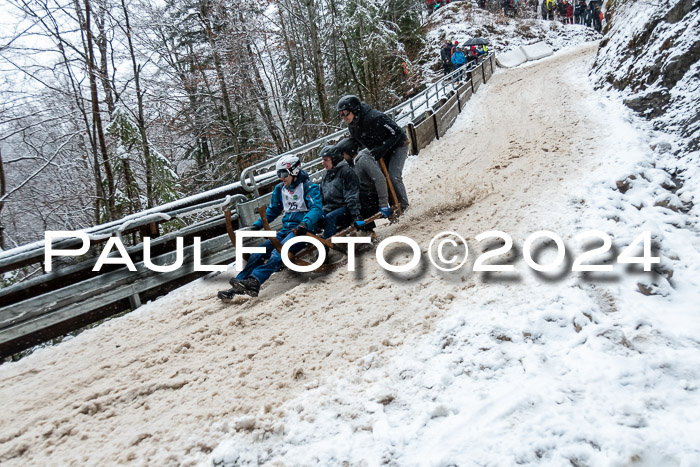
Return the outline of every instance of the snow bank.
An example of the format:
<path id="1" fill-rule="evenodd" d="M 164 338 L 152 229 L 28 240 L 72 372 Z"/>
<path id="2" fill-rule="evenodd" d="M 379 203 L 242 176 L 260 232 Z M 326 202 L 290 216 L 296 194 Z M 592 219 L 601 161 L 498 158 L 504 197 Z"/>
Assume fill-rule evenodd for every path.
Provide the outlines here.
<path id="1" fill-rule="evenodd" d="M 535 60 L 543 58 L 552 55 L 554 52 L 550 46 L 543 42 L 539 42 L 534 44 L 520 47 L 527 60 Z"/>
<path id="2" fill-rule="evenodd" d="M 440 62 L 440 48 L 446 39 L 463 43 L 472 38 L 481 37 L 489 41 L 488 50 L 497 54 L 503 53 L 518 47 L 536 42 L 544 42 L 556 51 L 569 46 L 600 40 L 602 36 L 592 28 L 576 25 L 564 25 L 557 21 L 548 21 L 536 19 L 514 19 L 492 14 L 467 1 L 463 2 L 454 2 L 446 8 L 441 8 L 428 18 L 429 30 L 425 47 L 419 58 L 415 64 L 423 68 L 423 75 L 434 81 L 443 74 Z"/>
<path id="3" fill-rule="evenodd" d="M 700 8 L 690 0 L 652 0 L 641 2 L 629 0 L 614 2 L 608 14 L 610 21 L 594 67 L 598 87 L 619 93 L 627 105 L 646 118 L 653 121 L 655 127 L 680 135 L 688 144 L 682 144 L 692 151 L 700 150 L 700 63 L 698 59 L 700 52 Z"/>
<path id="4" fill-rule="evenodd" d="M 554 52 L 550 46 L 543 42 L 539 42 L 535 44 L 524 46 L 520 46 L 511 50 L 510 51 L 498 54 L 496 58 L 497 63 L 500 67 L 511 68 L 520 65 L 525 62 L 528 61 L 540 59 L 552 55 Z"/>
<path id="5" fill-rule="evenodd" d="M 496 57 L 496 62 L 498 66 L 506 68 L 511 68 L 519 65 L 527 61 L 528 59 L 521 47 L 516 48 L 511 50 L 503 53 L 498 54 Z"/>

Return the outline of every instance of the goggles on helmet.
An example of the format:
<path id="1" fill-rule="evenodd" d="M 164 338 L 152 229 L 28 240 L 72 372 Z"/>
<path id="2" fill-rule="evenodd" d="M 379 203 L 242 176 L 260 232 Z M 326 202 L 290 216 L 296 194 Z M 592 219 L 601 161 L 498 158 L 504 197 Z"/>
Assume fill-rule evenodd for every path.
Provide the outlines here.
<path id="1" fill-rule="evenodd" d="M 290 173 L 288 170 L 284 169 L 279 169 L 281 170 L 277 170 L 277 174 L 278 178 L 282 179 L 287 177 L 291 174 Z"/>
<path id="2" fill-rule="evenodd" d="M 338 113 L 341 118 L 343 118 L 347 116 L 351 113 L 349 110 L 342 110 L 338 112 Z"/>

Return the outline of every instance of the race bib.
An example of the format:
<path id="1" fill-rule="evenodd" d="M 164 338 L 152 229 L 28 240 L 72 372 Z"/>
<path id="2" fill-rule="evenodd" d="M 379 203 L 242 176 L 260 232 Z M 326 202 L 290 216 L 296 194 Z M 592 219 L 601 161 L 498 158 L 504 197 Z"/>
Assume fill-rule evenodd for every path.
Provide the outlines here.
<path id="1" fill-rule="evenodd" d="M 284 210 L 286 212 L 307 212 L 308 210 L 304 200 L 304 187 L 303 183 L 299 183 L 295 188 L 282 187 L 282 198 Z"/>

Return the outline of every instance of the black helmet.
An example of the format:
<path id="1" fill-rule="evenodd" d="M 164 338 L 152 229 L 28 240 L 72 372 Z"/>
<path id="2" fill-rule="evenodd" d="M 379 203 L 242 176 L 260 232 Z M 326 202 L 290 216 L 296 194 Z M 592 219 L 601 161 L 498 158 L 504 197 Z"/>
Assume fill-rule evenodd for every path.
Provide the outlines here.
<path id="1" fill-rule="evenodd" d="M 348 137 L 340 141 L 336 146 L 341 153 L 346 153 L 350 155 L 350 156 L 354 156 L 358 151 L 358 146 L 353 138 Z"/>
<path id="2" fill-rule="evenodd" d="M 353 95 L 346 95 L 339 100 L 337 104 L 337 111 L 340 112 L 344 110 L 351 112 L 356 116 L 359 115 L 361 105 L 361 101 L 357 96 Z"/>
<path id="3" fill-rule="evenodd" d="M 343 159 L 343 153 L 339 150 L 337 146 L 333 145 L 329 145 L 331 146 L 326 146 L 321 150 L 320 155 L 321 158 L 325 157 L 329 157 L 331 159 L 333 167 L 337 166 Z"/>

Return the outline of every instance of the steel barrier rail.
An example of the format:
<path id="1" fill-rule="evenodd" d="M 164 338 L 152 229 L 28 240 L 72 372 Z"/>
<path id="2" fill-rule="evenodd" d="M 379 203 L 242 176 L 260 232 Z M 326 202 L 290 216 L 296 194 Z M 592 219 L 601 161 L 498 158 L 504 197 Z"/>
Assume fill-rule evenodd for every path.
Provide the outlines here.
<path id="1" fill-rule="evenodd" d="M 269 169 L 274 168 L 277 161 L 284 156 L 291 155 L 301 155 L 319 147 L 330 141 L 339 141 L 343 136 L 347 134 L 347 130 L 341 130 L 324 137 L 323 137 L 292 150 L 255 164 L 248 167 L 243 170 L 240 176 L 240 185 L 246 190 L 253 193 L 258 197 L 258 181 L 261 184 L 267 184 L 277 181 L 276 172 Z M 304 169 L 320 164 L 320 158 L 314 158 L 314 160 L 301 164 Z"/>
<path id="2" fill-rule="evenodd" d="M 128 216 L 122 219 L 83 230 L 91 241 L 99 241 L 124 232 L 149 225 L 154 222 L 169 221 L 199 212 L 228 206 L 249 199 L 244 195 L 240 194 L 228 195 L 224 198 L 179 208 L 175 203 L 164 204 L 173 210 L 158 211 L 159 207 Z M 45 241 L 41 241 L 0 253 L 0 273 L 15 269 L 22 266 L 43 261 L 45 250 Z M 72 248 L 82 244 L 80 238 L 72 238 L 53 240 L 52 249 L 63 249 Z"/>
<path id="3" fill-rule="evenodd" d="M 158 273 L 147 269 L 142 261 L 135 263 L 136 273 L 123 268 L 101 274 L 53 292 L 33 297 L 16 304 L 0 307 L 0 357 L 4 357 L 42 342 L 79 328 L 96 320 L 92 319 L 84 320 L 85 316 L 97 314 L 100 319 L 125 309 L 134 309 L 141 305 L 141 297 L 152 299 L 207 273 L 194 271 L 191 261 L 172 272 Z M 224 264 L 234 260 L 236 253 L 231 246 L 229 236 L 224 234 L 202 242 L 200 246 L 202 263 L 207 265 Z M 172 251 L 154 258 L 154 264 L 172 264 L 176 253 Z M 193 255 L 193 246 L 183 247 L 183 256 L 190 259 Z M 245 242 L 246 247 L 262 243 L 263 239 L 256 238 Z M 102 310 L 107 310 L 106 316 L 99 315 Z"/>
<path id="4" fill-rule="evenodd" d="M 100 274 L 91 271 L 97 261 L 97 257 L 92 257 L 75 264 L 64 267 L 59 267 L 49 272 L 20 283 L 13 284 L 0 290 L 0 302 L 11 304 L 23 299 L 29 298 L 28 291 L 40 289 L 43 294 L 75 281 L 71 279 L 82 280 Z M 192 238 L 222 225 L 224 221 L 224 215 L 220 214 L 184 228 L 155 238 L 151 242 L 151 251 L 155 252 L 163 245 L 175 241 L 177 237 Z M 142 257 L 143 250 L 143 243 L 131 246 L 125 248 L 131 259 Z M 109 257 L 117 257 L 116 252 L 112 252 Z M 237 214 L 233 213 L 232 219 L 237 220 Z"/>
<path id="5" fill-rule="evenodd" d="M 442 93 L 442 97 L 447 97 L 451 92 L 456 90 L 456 86 L 458 82 L 457 77 L 470 71 L 489 59 L 494 54 L 488 54 L 485 59 L 469 65 L 465 65 L 461 68 L 454 71 L 427 87 L 428 88 L 407 101 L 401 103 L 385 112 L 389 116 L 396 120 L 401 121 L 407 116 L 410 116 L 410 121 L 416 120 L 416 113 L 424 106 L 426 111 L 431 108 L 431 102 L 433 103 L 440 101 L 440 93 Z M 403 114 L 406 107 L 410 108 L 410 112 Z"/>

